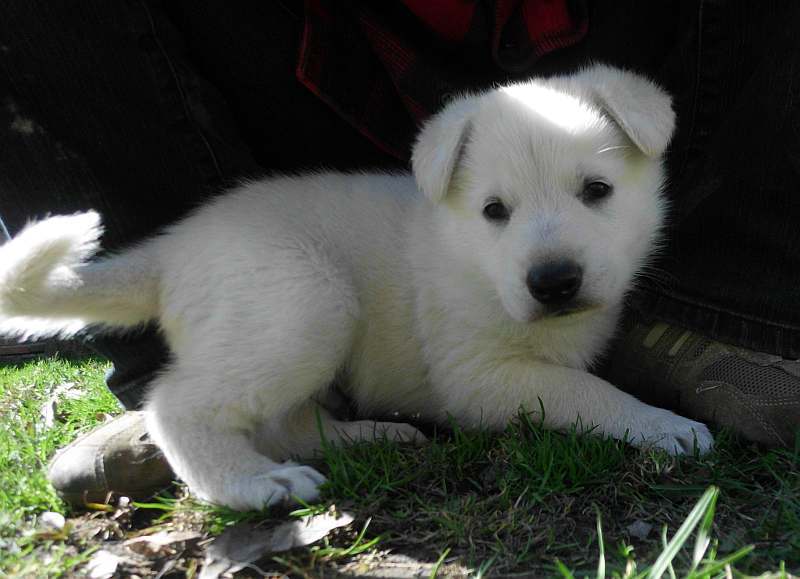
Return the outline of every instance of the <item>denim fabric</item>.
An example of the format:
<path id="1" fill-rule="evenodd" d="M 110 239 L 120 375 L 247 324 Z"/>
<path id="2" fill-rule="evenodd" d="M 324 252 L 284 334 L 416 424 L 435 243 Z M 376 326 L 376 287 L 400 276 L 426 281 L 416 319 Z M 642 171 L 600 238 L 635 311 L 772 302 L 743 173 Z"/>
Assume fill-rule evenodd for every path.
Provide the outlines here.
<path id="1" fill-rule="evenodd" d="M 27 219 L 50 212 L 70 212 L 92 207 L 104 213 L 106 225 L 104 247 L 113 248 L 149 233 L 181 215 L 201 199 L 224 185 L 227 178 L 258 169 L 245 148 L 224 129 L 224 108 L 216 91 L 194 74 L 182 60 L 180 38 L 158 11 L 140 0 L 126 2 L 15 0 L 0 3 L 0 129 L 2 215 L 13 234 Z"/>
<path id="2" fill-rule="evenodd" d="M 707 1 L 699 2 L 681 28 L 685 31 L 668 63 L 659 72 L 660 80 L 677 96 L 678 130 L 668 161 L 670 181 L 667 193 L 673 203 L 667 244 L 653 279 L 646 280 L 632 301 L 634 308 L 647 317 L 668 320 L 697 330 L 721 341 L 794 359 L 800 357 L 800 231 L 800 199 L 796 191 L 800 177 L 800 107 L 795 99 L 800 81 L 800 44 L 795 33 L 800 22 L 800 5 L 788 2 L 770 3 Z"/>
<path id="3" fill-rule="evenodd" d="M 157 8 L 138 0 L 128 2 L 12 0 L 0 4 L 0 213 L 12 234 L 29 220 L 51 213 L 67 213 L 93 208 L 103 213 L 105 225 L 104 248 L 115 249 L 154 231 L 177 218 L 233 178 L 261 171 L 226 121 L 225 103 L 210 85 L 192 73 L 183 60 L 180 38 Z M 168 357 L 167 349 L 153 327 L 123 336 L 87 335 L 88 344 L 116 363 L 107 383 L 125 407 L 138 408 L 150 377 Z"/>

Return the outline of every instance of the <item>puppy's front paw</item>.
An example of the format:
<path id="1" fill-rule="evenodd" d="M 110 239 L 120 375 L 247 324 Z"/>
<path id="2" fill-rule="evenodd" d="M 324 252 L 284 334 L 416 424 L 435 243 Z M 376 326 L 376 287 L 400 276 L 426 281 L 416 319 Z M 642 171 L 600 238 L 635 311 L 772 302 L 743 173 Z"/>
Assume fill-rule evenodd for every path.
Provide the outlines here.
<path id="1" fill-rule="evenodd" d="M 212 501 L 223 504 L 237 510 L 257 510 L 270 506 L 290 504 L 300 499 L 307 502 L 316 500 L 319 496 L 319 486 L 325 482 L 326 478 L 316 470 L 308 466 L 297 465 L 292 463 L 285 463 L 279 467 L 262 473 L 248 475 L 232 484 L 226 496 L 217 498 L 210 497 Z"/>
<path id="2" fill-rule="evenodd" d="M 660 409 L 654 409 L 653 413 L 646 418 L 640 425 L 639 432 L 630 431 L 631 443 L 641 447 L 656 447 L 661 448 L 674 455 L 693 454 L 695 446 L 700 454 L 707 454 L 713 447 L 713 437 L 708 429 L 704 424 L 685 418 L 666 410 Z"/>

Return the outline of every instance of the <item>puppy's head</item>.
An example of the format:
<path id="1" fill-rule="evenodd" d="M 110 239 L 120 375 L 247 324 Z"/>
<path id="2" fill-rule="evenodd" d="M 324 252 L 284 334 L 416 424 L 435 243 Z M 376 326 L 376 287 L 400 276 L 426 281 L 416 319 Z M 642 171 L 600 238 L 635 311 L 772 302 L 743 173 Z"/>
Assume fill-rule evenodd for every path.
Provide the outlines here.
<path id="1" fill-rule="evenodd" d="M 442 241 L 455 261 L 490 280 L 507 314 L 521 322 L 617 305 L 654 245 L 663 219 L 664 205 L 660 195 L 663 182 L 662 156 L 675 127 L 670 98 L 653 83 L 633 73 L 599 65 L 575 74 L 511 85 L 480 95 L 458 97 L 425 125 L 415 146 L 412 163 L 419 187 L 436 206 L 434 211 Z"/>

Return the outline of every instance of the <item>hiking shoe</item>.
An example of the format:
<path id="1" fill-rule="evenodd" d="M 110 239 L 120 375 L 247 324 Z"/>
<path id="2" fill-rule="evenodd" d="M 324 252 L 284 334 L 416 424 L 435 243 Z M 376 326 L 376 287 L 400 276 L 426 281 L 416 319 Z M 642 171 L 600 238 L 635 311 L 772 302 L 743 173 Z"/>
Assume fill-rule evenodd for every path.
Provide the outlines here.
<path id="1" fill-rule="evenodd" d="M 800 362 L 720 343 L 684 328 L 658 321 L 649 323 L 639 320 L 631 320 L 615 345 L 607 367 L 609 381 L 650 404 L 671 409 L 693 419 L 727 427 L 750 440 L 770 446 L 793 446 L 800 426 Z"/>
<path id="2" fill-rule="evenodd" d="M 145 430 L 143 412 L 128 411 L 76 440 L 57 453 L 48 466 L 48 479 L 63 499 L 75 507 L 81 508 L 88 502 L 105 503 L 113 495 L 135 498 L 148 498 L 175 479 L 173 473 L 160 449 L 152 442 Z"/>

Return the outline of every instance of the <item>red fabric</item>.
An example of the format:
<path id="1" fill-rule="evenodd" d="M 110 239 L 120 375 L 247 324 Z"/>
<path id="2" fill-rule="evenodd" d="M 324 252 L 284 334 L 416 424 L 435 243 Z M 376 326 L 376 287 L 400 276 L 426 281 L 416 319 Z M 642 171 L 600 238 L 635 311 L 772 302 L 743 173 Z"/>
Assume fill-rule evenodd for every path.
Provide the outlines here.
<path id="1" fill-rule="evenodd" d="M 546 38 L 565 30 L 569 30 L 573 25 L 564 0 L 528 0 L 523 3 L 522 12 L 524 21 L 531 39 L 535 41 L 542 38 Z"/>
<path id="2" fill-rule="evenodd" d="M 378 146 L 398 158 L 407 159 L 418 124 L 443 104 L 451 94 L 525 76 L 540 57 L 554 50 L 575 44 L 585 35 L 588 25 L 584 0 L 396 0 L 368 1 L 305 0 L 305 26 L 296 72 L 299 81 Z"/>
<path id="3" fill-rule="evenodd" d="M 475 2 L 460 0 L 403 0 L 404 4 L 422 21 L 432 30 L 446 41 L 457 42 L 461 41 L 468 32 L 475 10 Z"/>

